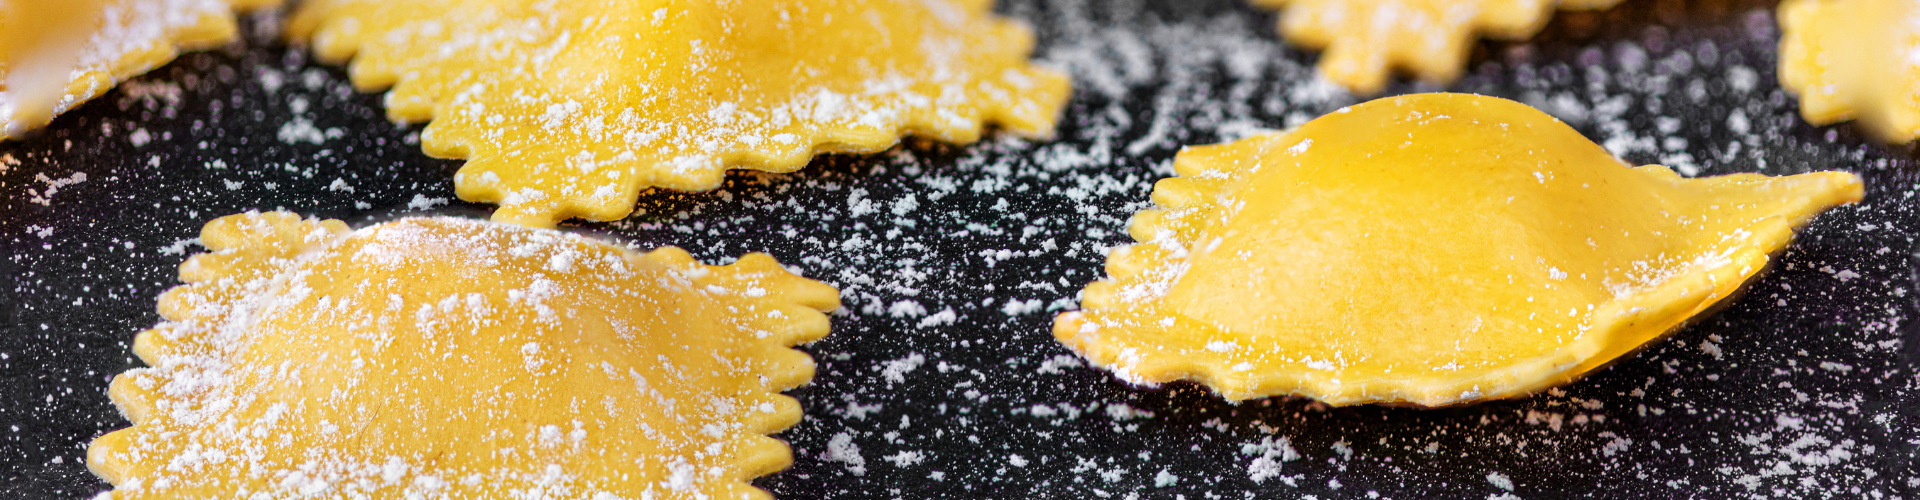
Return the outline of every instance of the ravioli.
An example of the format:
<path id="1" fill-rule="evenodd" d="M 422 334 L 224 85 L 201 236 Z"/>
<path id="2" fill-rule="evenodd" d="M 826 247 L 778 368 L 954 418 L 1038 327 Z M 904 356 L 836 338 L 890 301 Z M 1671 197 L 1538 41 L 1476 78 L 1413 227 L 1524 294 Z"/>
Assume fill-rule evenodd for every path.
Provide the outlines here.
<path id="1" fill-rule="evenodd" d="M 193 257 L 180 267 L 183 282 L 159 300 L 165 322 L 135 338 L 134 351 L 147 365 L 114 378 L 108 393 L 134 425 L 96 438 L 87 454 L 89 467 L 116 486 L 110 498 L 516 498 L 577 499 L 770 498 L 746 481 L 783 468 L 792 460 L 785 444 L 765 435 L 796 423 L 802 414 L 794 399 L 775 393 L 811 379 L 812 359 L 789 346 L 823 337 L 839 297 L 833 288 L 791 274 L 765 254 L 750 254 L 727 266 L 705 266 L 673 247 L 640 254 L 621 246 L 553 231 L 450 218 L 408 218 L 353 231 L 338 221 L 303 220 L 289 213 L 249 213 L 212 220 L 200 237 L 212 252 Z"/>
<path id="2" fill-rule="evenodd" d="M 0 0 L 0 139 L 15 138 L 29 130 L 43 126 L 55 116 L 105 92 L 121 81 L 170 62 L 180 50 L 202 48 L 226 43 L 237 37 L 232 8 L 250 9 L 277 4 L 277 0 Z"/>
<path id="3" fill-rule="evenodd" d="M 1920 29 L 1910 21 L 1920 14 L 1920 9 L 1911 2 L 1884 0 L 1787 0 L 1778 7 L 1783 36 L 1780 43 L 1779 74 L 1781 86 L 1799 96 L 1803 118 L 1816 125 L 1824 125 L 1856 118 L 1872 133 L 1886 141 L 1905 143 L 1920 137 L 1920 62 L 1911 55 L 1920 50 Z"/>
<path id="4" fill-rule="evenodd" d="M 352 81 L 363 90 L 393 86 L 386 99 L 392 118 L 411 121 L 432 120 L 421 139 L 428 155 L 469 160 L 455 176 L 456 193 L 465 200 L 500 204 L 494 220 L 544 227 L 572 217 L 612 221 L 630 214 L 640 190 L 651 187 L 696 191 L 716 188 L 728 167 L 787 173 L 802 167 L 818 152 L 866 153 L 885 150 L 907 133 L 958 144 L 977 141 L 988 123 L 1024 137 L 1048 137 L 1069 93 L 1065 76 L 1027 63 L 1033 39 L 1025 28 L 990 15 L 988 0 L 667 0 L 554 2 L 541 0 L 316 0 L 303 3 L 289 25 L 293 37 L 311 40 L 322 61 L 351 61 Z"/>
<path id="5" fill-rule="evenodd" d="M 1607 9 L 1620 0 L 1252 0 L 1253 4 L 1281 11 L 1279 27 L 1283 35 L 1294 44 L 1322 52 L 1318 68 L 1325 77 L 1359 94 L 1377 94 L 1385 87 L 1390 67 L 1404 68 L 1425 81 L 1444 84 L 1459 78 L 1478 34 L 1506 40 L 1523 40 L 1536 34 L 1546 23 L 1549 15 L 1556 6 L 1567 9 Z"/>
<path id="6" fill-rule="evenodd" d="M 1080 311 L 1058 315 L 1052 333 L 1065 345 L 1129 382 L 1150 384 L 1190 378 L 1229 400 L 1297 394 L 1335 405 L 1384 403 L 1438 406 L 1523 395 L 1568 381 L 1666 334 L 1728 296 L 1759 273 L 1800 227 L 1823 210 L 1862 199 L 1862 182 L 1852 174 L 1828 171 L 1775 178 L 1749 173 L 1689 180 L 1662 166 L 1629 167 L 1566 125 L 1523 104 L 1497 98 L 1458 94 L 1423 94 L 1376 100 L 1318 118 L 1294 130 L 1182 151 L 1173 164 L 1180 177 L 1159 180 L 1151 196 L 1158 207 L 1133 217 L 1128 233 L 1140 243 L 1112 251 L 1106 266 L 1110 277 L 1085 288 Z"/>

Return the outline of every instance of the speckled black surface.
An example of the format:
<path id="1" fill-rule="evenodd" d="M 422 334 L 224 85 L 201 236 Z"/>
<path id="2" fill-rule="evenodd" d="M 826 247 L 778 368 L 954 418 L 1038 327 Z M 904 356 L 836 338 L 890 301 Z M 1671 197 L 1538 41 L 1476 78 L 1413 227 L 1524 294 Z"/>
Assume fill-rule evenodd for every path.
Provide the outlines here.
<path id="1" fill-rule="evenodd" d="M 1702 174 L 1848 169 L 1868 179 L 1868 202 L 1819 217 L 1767 275 L 1719 313 L 1564 389 L 1526 399 L 1439 410 L 1327 407 L 1285 398 L 1228 405 L 1191 384 L 1139 389 L 1075 363 L 1047 332 L 1053 313 L 1100 273 L 1103 248 L 1126 242 L 1122 229 L 1180 145 L 1208 143 L 1322 114 L 1355 100 L 1305 83 L 1313 55 L 1278 44 L 1268 15 L 1231 1 L 1176 2 L 1019 0 L 1001 9 L 1036 26 L 1040 58 L 1075 73 L 1078 91 L 1055 142 L 1033 144 L 1001 138 L 965 148 L 916 143 L 882 156 L 823 158 L 795 175 L 733 174 L 721 191 L 699 194 L 649 193 L 633 219 L 582 228 L 649 245 L 678 245 L 711 262 L 761 250 L 843 289 L 846 305 L 828 339 L 805 347 L 820 363 L 814 384 L 795 391 L 808 417 L 781 437 L 794 444 L 795 466 L 756 482 L 782 498 L 1746 498 L 1914 498 L 1920 442 L 1920 338 L 1914 332 L 1920 168 L 1910 148 L 1877 145 L 1850 127 L 1805 125 L 1773 76 L 1775 32 L 1768 2 L 1634 1 L 1607 13 L 1561 14 L 1535 43 L 1482 43 L 1467 78 L 1447 90 L 1501 95 L 1543 106 L 1636 163 L 1690 163 Z M 450 200 L 453 163 L 420 154 L 416 127 L 386 122 L 378 95 L 353 92 L 341 73 L 274 42 L 271 24 L 255 21 L 251 44 L 191 55 L 135 81 L 148 91 L 115 90 L 25 141 L 0 145 L 0 388 L 0 498 L 84 498 L 106 488 L 81 463 L 88 439 L 126 424 L 103 395 L 109 376 L 135 365 L 127 342 L 159 319 L 153 308 L 205 220 L 243 210 L 285 209 L 362 224 L 410 213 L 484 214 L 485 207 Z M 300 118 L 338 134 L 320 143 L 283 141 L 281 127 Z M 86 178 L 46 196 L 48 183 L 77 173 Z M 1255 482 L 1261 459 L 1280 467 Z M 151 90 L 177 84 L 177 100 Z M 1438 90 L 1403 84 L 1394 92 Z"/>

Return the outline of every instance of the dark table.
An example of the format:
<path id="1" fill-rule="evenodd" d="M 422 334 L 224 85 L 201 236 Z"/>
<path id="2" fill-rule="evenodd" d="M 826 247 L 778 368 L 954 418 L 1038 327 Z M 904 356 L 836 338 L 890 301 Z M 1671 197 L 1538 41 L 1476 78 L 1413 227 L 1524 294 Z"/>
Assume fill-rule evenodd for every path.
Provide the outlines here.
<path id="1" fill-rule="evenodd" d="M 831 337 L 803 348 L 820 362 L 814 383 L 790 393 L 804 402 L 806 420 L 778 436 L 794 444 L 795 466 L 755 482 L 783 498 L 1913 498 L 1920 478 L 1920 335 L 1915 334 L 1919 167 L 1911 148 L 1882 146 L 1850 125 L 1813 127 L 1798 119 L 1796 100 L 1777 87 L 1771 2 L 1631 0 L 1608 12 L 1560 14 L 1533 43 L 1480 43 L 1466 78 L 1444 89 L 1517 98 L 1553 113 L 1633 163 L 1664 163 L 1692 175 L 1846 169 L 1867 178 L 1868 201 L 1821 216 L 1749 291 L 1709 318 L 1574 384 L 1529 398 L 1438 410 L 1371 407 L 1336 408 L 1284 397 L 1229 405 L 1191 383 L 1138 389 L 1082 364 L 1048 334 L 1051 317 L 1102 272 L 1103 250 L 1127 242 L 1123 227 L 1182 145 L 1210 143 L 1298 123 L 1360 100 L 1312 79 L 1313 55 L 1279 43 L 1273 17 L 1235 1 L 1015 0 L 1000 9 L 1037 27 L 1039 60 L 1074 73 L 1077 90 L 1055 142 L 1030 143 L 998 136 L 965 148 L 914 141 L 882 156 L 827 156 L 795 174 L 735 173 L 714 193 L 646 193 L 634 218 L 572 227 L 654 246 L 679 245 L 711 263 L 762 250 L 844 291 Z M 159 321 L 154 306 L 206 220 L 246 210 L 286 209 L 363 224 L 419 213 L 483 216 L 487 208 L 455 200 L 449 179 L 458 162 L 429 159 L 418 148 L 419 127 L 388 123 L 378 95 L 353 92 L 342 73 L 280 43 L 271 19 L 248 21 L 249 42 L 182 58 L 74 111 L 29 140 L 0 144 L 0 498 L 85 498 L 105 488 L 81 463 L 90 438 L 126 424 L 104 395 L 109 376 L 136 365 L 127 346 L 136 332 Z M 1401 82 L 1392 93 L 1444 90 Z"/>

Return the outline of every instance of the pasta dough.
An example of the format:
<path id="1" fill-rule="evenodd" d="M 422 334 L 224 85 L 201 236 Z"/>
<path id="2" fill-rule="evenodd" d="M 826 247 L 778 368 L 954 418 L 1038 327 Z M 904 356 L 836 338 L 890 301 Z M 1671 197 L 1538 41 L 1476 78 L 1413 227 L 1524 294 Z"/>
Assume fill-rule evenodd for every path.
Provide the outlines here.
<path id="1" fill-rule="evenodd" d="M 236 35 L 232 8 L 249 9 L 277 4 L 277 0 L 0 0 L 0 139 L 12 138 L 44 125 L 56 115 L 104 93 L 119 82 L 170 62 L 180 50 L 206 47 L 231 41 Z"/>
<path id="2" fill-rule="evenodd" d="M 1912 2 L 1885 0 L 1787 0 L 1778 7 L 1783 34 L 1780 49 L 1779 75 L 1783 88 L 1798 95 L 1803 117 L 1816 126 L 1857 118 L 1874 134 L 1889 142 L 1908 142 L 1920 137 L 1920 61 L 1913 56 L 1920 48 L 1920 29 L 1911 22 L 1920 12 Z"/>
<path id="3" fill-rule="evenodd" d="M 1523 40 L 1539 32 L 1556 6 L 1568 9 L 1601 9 L 1610 7 L 1620 0 L 1251 0 L 1257 5 L 1281 10 L 1280 30 L 1289 41 L 1307 48 L 1323 51 L 1318 68 L 1328 79 L 1360 94 L 1376 94 L 1385 87 L 1390 66 L 1404 68 L 1423 80 L 1443 84 L 1458 79 L 1479 33 L 1505 40 Z"/>
<path id="4" fill-rule="evenodd" d="M 1296 130 L 1183 151 L 1174 162 L 1180 177 L 1159 181 L 1152 195 L 1159 207 L 1135 215 L 1128 232 L 1141 243 L 1113 251 L 1106 266 L 1112 277 L 1085 288 L 1081 311 L 1061 314 L 1054 325 L 1055 338 L 1124 379 L 1143 384 L 1192 378 L 1232 400 L 1284 394 L 1307 396 L 1332 404 L 1395 403 L 1435 406 L 1522 395 L 1568 381 L 1663 335 L 1737 290 L 1789 242 L 1794 229 L 1825 209 L 1862 199 L 1861 182 L 1852 174 L 1830 171 L 1777 178 L 1746 174 L 1687 180 L 1660 166 L 1630 168 L 1569 127 L 1525 105 L 1497 98 L 1455 94 L 1426 94 L 1374 100 L 1309 122 Z"/>
<path id="5" fill-rule="evenodd" d="M 394 86 L 387 99 L 390 115 L 401 120 L 433 120 L 422 139 L 428 155 L 469 160 L 454 179 L 462 199 L 501 204 L 494 220 L 546 227 L 571 217 L 613 221 L 629 214 L 641 189 L 651 187 L 704 191 L 719 186 L 727 167 L 783 172 L 799 169 L 819 152 L 875 152 L 890 147 L 906 132 L 954 143 L 974 142 L 989 122 L 1029 138 L 1049 135 L 1070 88 L 1065 76 L 1026 63 L 1033 37 L 1023 28 L 989 14 L 990 2 L 974 0 L 669 0 L 555 2 L 542 0 L 316 0 L 303 3 L 290 23 L 291 35 L 313 39 L 316 55 L 331 62 L 352 59 L 352 80 L 363 90 Z"/>
<path id="6" fill-rule="evenodd" d="M 830 326 L 823 312 L 838 307 L 835 289 L 790 274 L 765 254 L 751 254 L 728 266 L 704 266 L 671 247 L 641 254 L 617 245 L 545 230 L 449 218 L 410 218 L 349 232 L 339 221 L 303 220 L 289 213 L 251 213 L 216 219 L 201 234 L 211 253 L 194 256 L 180 268 L 185 285 L 164 293 L 159 308 L 168 321 L 137 336 L 133 350 L 151 366 L 116 376 L 108 393 L 135 426 L 103 435 L 89 449 L 89 467 L 115 485 L 111 498 L 535 498 L 597 500 L 612 498 L 768 498 L 747 480 L 785 467 L 791 460 L 787 446 L 767 435 L 799 421 L 800 409 L 794 399 L 775 393 L 811 379 L 811 359 L 787 346 L 820 338 Z"/>

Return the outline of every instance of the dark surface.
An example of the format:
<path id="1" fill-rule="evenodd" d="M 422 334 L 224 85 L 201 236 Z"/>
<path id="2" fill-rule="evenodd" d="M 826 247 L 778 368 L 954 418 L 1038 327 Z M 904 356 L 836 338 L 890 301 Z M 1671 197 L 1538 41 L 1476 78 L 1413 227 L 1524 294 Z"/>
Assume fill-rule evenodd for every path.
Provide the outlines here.
<path id="1" fill-rule="evenodd" d="M 874 158 L 830 157 L 791 175 L 736 174 L 716 193 L 647 193 L 633 219 L 589 227 L 649 246 L 678 245 L 711 262 L 761 250 L 843 290 L 845 304 L 828 339 L 805 347 L 820 363 L 814 384 L 795 391 L 808 417 L 781 436 L 794 444 L 795 466 L 757 481 L 781 498 L 1520 498 L 1913 498 L 1920 432 L 1919 338 L 1907 324 L 1916 316 L 1916 166 L 1910 149 L 1877 145 L 1848 126 L 1809 127 L 1775 80 L 1770 3 L 1635 1 L 1607 13 L 1561 14 L 1534 44 L 1481 44 L 1468 77 L 1448 89 L 1512 97 L 1548 109 L 1634 163 L 1663 163 L 1702 173 L 1852 170 L 1868 179 L 1868 202 L 1821 216 L 1760 282 L 1721 312 L 1583 380 L 1537 397 L 1450 409 L 1342 408 L 1280 398 L 1231 405 L 1190 384 L 1138 389 L 1078 363 L 1048 335 L 1051 316 L 1100 273 L 1103 249 L 1126 242 L 1122 229 L 1180 146 L 1236 138 L 1257 127 L 1280 128 L 1357 101 L 1309 81 L 1312 55 L 1278 44 L 1270 16 L 1234 2 L 1049 2 L 1011 1 L 1001 9 L 1037 26 L 1040 59 L 1075 73 L 1077 90 L 1056 142 L 1032 144 L 1001 138 L 964 148 L 916 143 Z M 271 24 L 254 22 L 252 45 L 190 55 L 66 115 L 37 136 L 0 147 L 0 496 L 81 499 L 105 488 L 81 463 L 88 439 L 126 424 L 103 394 L 110 375 L 134 366 L 127 342 L 159 319 L 153 308 L 206 219 L 246 210 L 285 209 L 362 224 L 408 213 L 484 214 L 485 208 L 453 201 L 449 178 L 457 164 L 420 154 L 416 127 L 387 123 L 377 94 L 354 93 L 338 69 L 315 65 L 274 41 Z M 302 119 L 339 134 L 318 144 L 281 140 L 281 128 Z M 50 179 L 86 178 L 46 196 Z"/>

